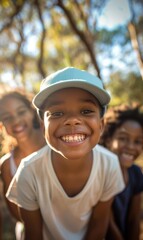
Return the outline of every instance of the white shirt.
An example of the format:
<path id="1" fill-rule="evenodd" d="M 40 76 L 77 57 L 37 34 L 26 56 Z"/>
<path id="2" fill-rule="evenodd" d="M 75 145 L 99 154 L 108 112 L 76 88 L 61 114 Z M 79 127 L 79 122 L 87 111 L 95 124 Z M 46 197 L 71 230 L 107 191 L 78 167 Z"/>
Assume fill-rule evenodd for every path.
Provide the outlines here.
<path id="1" fill-rule="evenodd" d="M 22 160 L 17 172 L 11 183 L 6 195 L 9 200 L 17 204 L 21 207 L 28 210 L 33 210 L 40 209 L 44 222 L 43 235 L 45 240 L 81 240 L 85 234 L 90 216 L 92 207 L 96 205 L 98 201 L 107 201 L 115 195 L 123 190 L 124 186 L 123 178 L 117 156 L 99 145 L 93 149 L 93 163 L 91 172 L 88 181 L 80 193 L 73 197 L 69 197 L 64 190 L 59 181 L 52 166 L 51 155 L 51 149 L 47 146 L 29 156 Z"/>

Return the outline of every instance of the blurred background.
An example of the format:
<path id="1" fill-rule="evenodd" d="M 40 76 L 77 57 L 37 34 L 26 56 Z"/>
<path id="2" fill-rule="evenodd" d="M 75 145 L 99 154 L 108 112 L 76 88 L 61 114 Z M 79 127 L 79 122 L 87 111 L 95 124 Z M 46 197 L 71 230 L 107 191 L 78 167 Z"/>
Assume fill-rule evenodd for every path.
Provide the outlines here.
<path id="1" fill-rule="evenodd" d="M 122 103 L 138 103 L 143 104 L 143 0 L 28 0 L 0 0 L 0 93 L 1 93 L 13 88 L 17 88 L 34 93 L 38 91 L 41 80 L 51 73 L 61 68 L 68 66 L 72 66 L 87 70 L 101 78 L 106 89 L 108 90 L 112 97 L 110 105 L 116 105 Z M 13 231 L 13 221 L 8 213 L 4 204 L 1 190 L 0 198 L 5 220 L 4 231 L 4 240 L 13 240 L 14 238 L 11 232 Z M 138 163 L 142 165 L 142 155 Z M 1 132 L 0 140 L 4 137 Z M 0 148 L 0 156 L 2 152 Z M 143 239 L 142 232 L 141 239 Z"/>

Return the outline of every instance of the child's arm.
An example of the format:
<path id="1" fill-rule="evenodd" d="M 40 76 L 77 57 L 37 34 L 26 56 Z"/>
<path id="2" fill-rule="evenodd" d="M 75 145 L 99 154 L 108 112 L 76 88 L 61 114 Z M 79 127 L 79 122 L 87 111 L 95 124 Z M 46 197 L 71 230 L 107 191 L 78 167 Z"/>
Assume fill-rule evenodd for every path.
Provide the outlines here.
<path id="1" fill-rule="evenodd" d="M 22 208 L 19 208 L 20 215 L 22 220 L 24 224 L 25 232 L 25 240 L 43 240 L 43 235 L 42 231 L 43 227 L 43 224 L 41 215 L 40 210 L 30 211 L 26 210 Z"/>
<path id="2" fill-rule="evenodd" d="M 103 240 L 105 237 L 109 222 L 110 212 L 111 207 L 113 200 L 114 199 L 111 199 L 105 202 L 99 202 L 93 209 L 87 232 L 85 237 L 84 240 Z"/>
<path id="3" fill-rule="evenodd" d="M 123 240 L 123 237 L 118 227 L 115 222 L 112 210 L 111 211 L 109 223 L 108 229 L 106 237 L 107 240 L 109 239 L 110 240 L 116 240 L 114 239 L 119 240 Z"/>
<path id="4" fill-rule="evenodd" d="M 20 217 L 18 211 L 17 205 L 16 205 L 8 200 L 5 196 L 6 193 L 10 183 L 12 179 L 11 174 L 10 176 L 9 158 L 5 158 L 5 160 L 1 159 L 0 162 L 1 180 L 2 178 L 3 184 L 3 194 L 8 208 L 13 217 L 15 217 L 16 220 L 20 221 Z"/>
<path id="5" fill-rule="evenodd" d="M 141 203 L 141 194 L 136 194 L 138 195 L 134 195 L 131 202 L 129 211 L 129 215 L 127 225 L 127 240 L 135 240 L 133 239 L 139 240 L 140 225 Z"/>

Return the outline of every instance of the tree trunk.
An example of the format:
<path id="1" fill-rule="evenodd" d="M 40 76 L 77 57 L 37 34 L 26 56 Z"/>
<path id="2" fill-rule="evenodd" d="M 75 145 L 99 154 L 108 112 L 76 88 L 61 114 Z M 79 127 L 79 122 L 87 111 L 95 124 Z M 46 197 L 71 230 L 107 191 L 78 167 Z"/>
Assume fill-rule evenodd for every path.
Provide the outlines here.
<path id="1" fill-rule="evenodd" d="M 131 41 L 133 48 L 136 53 L 139 66 L 139 68 L 142 79 L 143 81 L 143 62 L 141 54 L 138 40 L 135 26 L 133 22 L 130 22 L 128 25 L 128 29 L 130 36 Z"/>

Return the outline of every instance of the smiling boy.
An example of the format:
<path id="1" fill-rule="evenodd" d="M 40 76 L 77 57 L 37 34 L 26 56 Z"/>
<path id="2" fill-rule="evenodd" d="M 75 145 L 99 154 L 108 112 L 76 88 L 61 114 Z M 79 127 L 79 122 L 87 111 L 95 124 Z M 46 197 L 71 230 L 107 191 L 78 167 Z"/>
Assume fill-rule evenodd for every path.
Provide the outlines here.
<path id="1" fill-rule="evenodd" d="M 52 74 L 41 83 L 40 91 L 33 100 L 34 107 L 35 106 L 42 121 L 45 138 L 47 142 L 47 146 L 23 160 L 16 175 L 13 180 L 7 193 L 7 197 L 18 205 L 21 217 L 25 225 L 25 239 L 30 240 L 98 240 L 103 239 L 107 230 L 111 205 L 115 195 L 123 190 L 124 184 L 117 157 L 107 150 L 97 145 L 103 130 L 103 117 L 106 107 L 110 100 L 110 96 L 104 89 L 101 80 L 89 73 L 72 67 L 68 67 Z"/>

